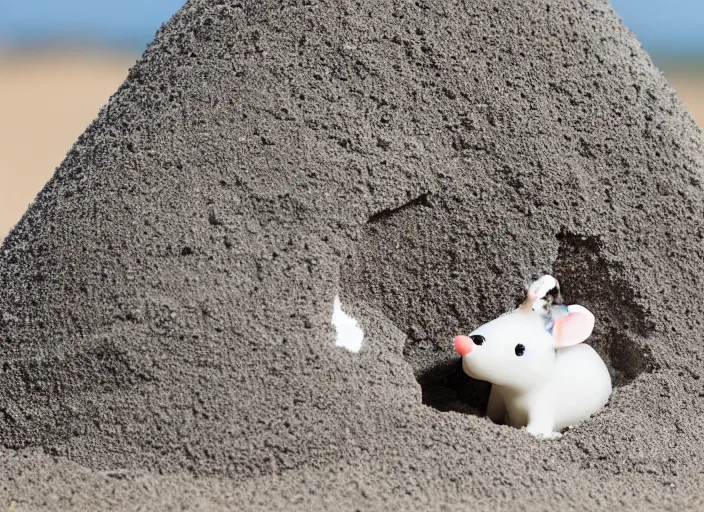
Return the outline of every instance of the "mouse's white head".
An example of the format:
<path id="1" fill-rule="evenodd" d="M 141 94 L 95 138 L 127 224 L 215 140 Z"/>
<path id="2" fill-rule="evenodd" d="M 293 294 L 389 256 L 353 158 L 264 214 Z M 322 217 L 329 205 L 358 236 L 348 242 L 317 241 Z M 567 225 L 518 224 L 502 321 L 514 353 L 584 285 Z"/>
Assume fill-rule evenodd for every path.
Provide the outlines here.
<path id="1" fill-rule="evenodd" d="M 519 308 L 481 326 L 467 336 L 459 336 L 454 339 L 455 349 L 462 357 L 464 371 L 473 378 L 521 390 L 541 385 L 553 377 L 555 363 L 555 349 L 571 346 L 586 340 L 592 332 L 595 321 L 594 316 L 586 308 L 577 305 L 567 306 L 559 304 L 559 286 L 557 280 L 551 276 L 543 276 L 529 287 L 526 300 Z"/>

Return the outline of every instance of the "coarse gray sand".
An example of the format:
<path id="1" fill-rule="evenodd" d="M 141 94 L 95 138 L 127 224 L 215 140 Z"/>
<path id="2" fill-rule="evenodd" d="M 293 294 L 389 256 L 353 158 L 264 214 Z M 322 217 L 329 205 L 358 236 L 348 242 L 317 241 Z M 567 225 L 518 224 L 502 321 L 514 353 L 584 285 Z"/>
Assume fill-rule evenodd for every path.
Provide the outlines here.
<path id="1" fill-rule="evenodd" d="M 603 0 L 230 1 L 192 0 L 165 25 L 126 81 L 80 139 L 0 250 L 0 441 L 1 504 L 21 510 L 109 509 L 376 510 L 702 510 L 704 506 L 704 390 L 702 348 L 704 237 L 704 149 L 696 124 L 637 42 Z M 488 387 L 459 374 L 451 339 L 517 305 L 525 281 L 547 271 L 560 278 L 566 299 L 594 310 L 599 325 L 590 341 L 608 363 L 617 387 L 606 409 L 556 440 L 541 440 L 481 417 Z M 358 355 L 337 347 L 330 319 L 335 294 L 366 329 L 365 346 Z"/>

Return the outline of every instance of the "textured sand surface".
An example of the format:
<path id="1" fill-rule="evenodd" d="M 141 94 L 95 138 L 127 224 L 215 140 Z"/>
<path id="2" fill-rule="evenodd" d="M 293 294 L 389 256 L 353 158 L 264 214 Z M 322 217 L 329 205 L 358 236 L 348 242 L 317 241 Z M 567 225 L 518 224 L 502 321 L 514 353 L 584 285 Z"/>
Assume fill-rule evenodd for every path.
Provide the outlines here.
<path id="1" fill-rule="evenodd" d="M 0 111 L 4 113 L 0 118 L 0 221 L 0 241 L 9 232 L 63 159 L 78 136 L 95 117 L 110 96 L 124 80 L 136 57 L 127 54 L 97 53 L 67 49 L 47 53 L 41 52 L 0 57 Z M 666 77 L 700 126 L 704 126 L 704 72 L 700 63 L 687 70 L 679 68 L 664 70 Z"/>
<path id="2" fill-rule="evenodd" d="M 214 2 L 192 1 L 167 25 L 4 243 L 0 255 L 0 440 L 0 490 L 16 508 L 212 508 L 336 510 L 464 509 L 541 510 L 698 510 L 702 508 L 704 432 L 701 342 L 704 194 L 701 178 L 704 162 L 700 132 L 668 83 L 601 0 L 436 2 Z M 481 418 L 487 387 L 460 374 L 450 339 L 516 305 L 524 281 L 546 271 L 561 279 L 565 298 L 594 310 L 599 323 L 591 342 L 607 361 L 617 386 L 605 411 L 551 442 Z M 358 355 L 336 347 L 330 319 L 336 294 L 365 330 L 365 346 Z"/>

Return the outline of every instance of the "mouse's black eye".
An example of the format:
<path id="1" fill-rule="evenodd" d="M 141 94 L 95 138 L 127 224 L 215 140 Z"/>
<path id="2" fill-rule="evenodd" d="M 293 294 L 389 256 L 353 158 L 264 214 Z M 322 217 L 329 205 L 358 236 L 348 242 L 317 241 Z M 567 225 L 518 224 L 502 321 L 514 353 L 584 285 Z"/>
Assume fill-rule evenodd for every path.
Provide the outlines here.
<path id="1" fill-rule="evenodd" d="M 516 356 L 520 356 L 524 355 L 525 351 L 525 346 L 522 344 L 517 344 L 515 347 L 515 352 Z"/>
<path id="2" fill-rule="evenodd" d="M 480 335 L 471 335 L 473 336 L 469 336 L 476 345 L 481 345 L 486 341 L 484 337 Z"/>

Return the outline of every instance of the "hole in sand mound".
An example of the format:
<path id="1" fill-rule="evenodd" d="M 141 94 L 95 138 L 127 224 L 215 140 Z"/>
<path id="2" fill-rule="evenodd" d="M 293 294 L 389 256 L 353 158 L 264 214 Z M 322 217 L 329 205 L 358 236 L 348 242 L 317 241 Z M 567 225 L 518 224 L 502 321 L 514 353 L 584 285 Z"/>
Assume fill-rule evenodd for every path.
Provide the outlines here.
<path id="1" fill-rule="evenodd" d="M 588 342 L 603 358 L 611 374 L 614 387 L 624 386 L 642 373 L 652 371 L 654 364 L 651 352 L 642 342 L 653 331 L 653 326 L 647 319 L 647 314 L 637 303 L 632 290 L 623 277 L 623 269 L 618 265 L 607 261 L 602 253 L 600 241 L 596 238 L 564 233 L 558 235 L 559 246 L 558 257 L 553 266 L 553 272 L 560 282 L 565 302 L 581 304 L 593 312 L 597 319 L 594 331 Z"/>
<path id="2" fill-rule="evenodd" d="M 473 319 L 501 309 L 502 301 L 491 298 L 476 301 L 476 296 L 467 293 L 466 281 L 457 277 L 467 272 L 467 267 L 480 263 L 475 250 L 456 250 L 455 243 L 472 242 L 471 238 L 452 232 L 453 226 L 444 209 L 435 204 L 437 198 L 426 193 L 410 198 L 399 206 L 383 210 L 370 218 L 359 239 L 356 249 L 342 269 L 341 282 L 345 293 L 379 310 L 408 336 L 404 349 L 404 355 L 421 387 L 424 404 L 442 411 L 453 410 L 480 415 L 486 407 L 490 386 L 486 383 L 469 378 L 462 371 L 451 341 L 462 326 L 471 325 Z"/>
<path id="3" fill-rule="evenodd" d="M 422 389 L 423 403 L 440 411 L 455 411 L 479 415 L 485 412 L 491 385 L 465 376 L 451 342 L 455 335 L 473 328 L 517 306 L 522 298 L 521 280 L 532 276 L 515 277 L 516 269 L 530 267 L 530 262 L 507 260 L 525 257 L 520 242 L 484 232 L 473 233 L 463 210 L 453 211 L 451 203 L 424 193 L 396 208 L 386 210 L 372 217 L 363 230 L 355 251 L 342 269 L 342 284 L 346 292 L 376 308 L 408 336 L 403 353 Z M 642 342 L 651 331 L 645 312 L 637 303 L 619 267 L 604 258 L 598 239 L 562 233 L 558 238 L 558 258 L 542 270 L 551 272 L 559 279 L 566 303 L 580 303 L 596 314 L 597 325 L 589 342 L 602 357 L 609 368 L 615 387 L 625 385 L 643 372 L 652 369 L 652 357 Z M 516 256 L 488 261 L 487 257 L 488 245 L 496 254 Z"/>
<path id="4" fill-rule="evenodd" d="M 416 378 L 422 389 L 422 403 L 443 412 L 454 411 L 480 416 L 485 413 L 491 387 L 489 383 L 477 380 L 470 377 L 463 371 L 460 357 L 455 357 L 438 364 L 417 375 Z"/>

